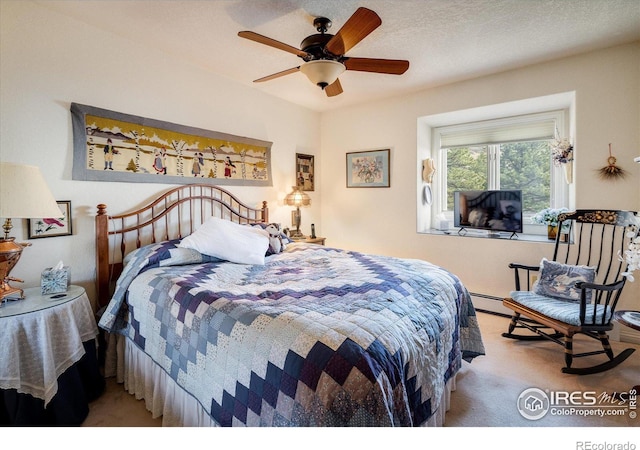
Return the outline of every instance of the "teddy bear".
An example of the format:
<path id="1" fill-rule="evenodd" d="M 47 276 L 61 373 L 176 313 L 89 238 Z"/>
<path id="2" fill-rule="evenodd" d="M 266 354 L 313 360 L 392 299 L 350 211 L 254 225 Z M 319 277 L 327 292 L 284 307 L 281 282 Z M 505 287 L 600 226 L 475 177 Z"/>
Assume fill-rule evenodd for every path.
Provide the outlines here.
<path id="1" fill-rule="evenodd" d="M 274 254 L 279 253 L 285 249 L 285 243 L 283 242 L 281 229 L 280 228 L 280 224 L 274 223 L 269 223 L 265 228 L 269 235 L 269 253 Z"/>

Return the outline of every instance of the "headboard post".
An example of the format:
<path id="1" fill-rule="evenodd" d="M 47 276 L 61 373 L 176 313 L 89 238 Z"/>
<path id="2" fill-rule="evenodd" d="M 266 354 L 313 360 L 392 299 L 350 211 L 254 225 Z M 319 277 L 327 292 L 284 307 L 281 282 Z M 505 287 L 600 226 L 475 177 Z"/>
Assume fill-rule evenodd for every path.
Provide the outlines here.
<path id="1" fill-rule="evenodd" d="M 262 222 L 264 223 L 268 223 L 269 221 L 269 213 L 267 203 L 267 201 L 263 201 L 262 204 Z"/>
<path id="2" fill-rule="evenodd" d="M 108 222 L 109 218 L 106 210 L 107 206 L 104 204 L 97 204 L 98 211 L 95 220 L 96 244 L 96 288 L 98 296 L 98 307 L 106 305 L 110 297 L 109 288 L 109 257 L 108 234 Z"/>

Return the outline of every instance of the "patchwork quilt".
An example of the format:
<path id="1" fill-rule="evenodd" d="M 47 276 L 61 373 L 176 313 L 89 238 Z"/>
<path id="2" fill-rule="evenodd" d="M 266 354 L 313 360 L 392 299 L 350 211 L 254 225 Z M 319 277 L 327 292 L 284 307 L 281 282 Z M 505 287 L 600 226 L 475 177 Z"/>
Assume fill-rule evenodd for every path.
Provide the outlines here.
<path id="1" fill-rule="evenodd" d="M 214 421 L 221 426 L 421 426 L 437 411 L 446 385 L 463 363 L 485 353 L 470 295 L 457 277 L 444 269 L 424 261 L 373 255 L 302 243 L 289 244 L 284 252 L 265 257 L 265 265 L 243 265 L 217 260 L 177 246 L 178 241 L 169 241 L 140 248 L 129 255 L 113 296 L 98 324 L 107 331 L 120 333 L 131 340 L 201 404 Z"/>

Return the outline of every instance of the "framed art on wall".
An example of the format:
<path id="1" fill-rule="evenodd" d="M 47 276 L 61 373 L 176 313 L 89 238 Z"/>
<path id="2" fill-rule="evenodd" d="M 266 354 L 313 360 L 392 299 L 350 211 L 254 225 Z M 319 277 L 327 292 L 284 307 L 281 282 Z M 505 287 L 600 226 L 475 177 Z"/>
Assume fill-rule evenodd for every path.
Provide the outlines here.
<path id="1" fill-rule="evenodd" d="M 390 149 L 356 152 L 346 153 L 346 183 L 348 188 L 353 187 L 390 187 Z"/>
<path id="2" fill-rule="evenodd" d="M 50 237 L 72 235 L 71 201 L 56 201 L 62 213 L 58 217 L 50 218 L 32 218 L 28 219 L 28 235 L 29 239 Z"/>
<path id="3" fill-rule="evenodd" d="M 296 185 L 303 191 L 314 191 L 314 156 L 304 154 L 296 153 Z"/>

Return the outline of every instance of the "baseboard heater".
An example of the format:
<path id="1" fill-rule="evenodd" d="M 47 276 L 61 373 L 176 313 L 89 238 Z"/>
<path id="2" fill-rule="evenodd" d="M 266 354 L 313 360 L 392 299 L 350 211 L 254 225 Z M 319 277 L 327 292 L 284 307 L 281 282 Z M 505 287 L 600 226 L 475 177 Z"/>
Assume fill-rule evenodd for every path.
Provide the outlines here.
<path id="1" fill-rule="evenodd" d="M 487 294 L 472 292 L 470 292 L 473 304 L 476 311 L 507 317 L 511 317 L 512 313 L 510 310 L 502 306 L 502 302 L 503 298 Z"/>

